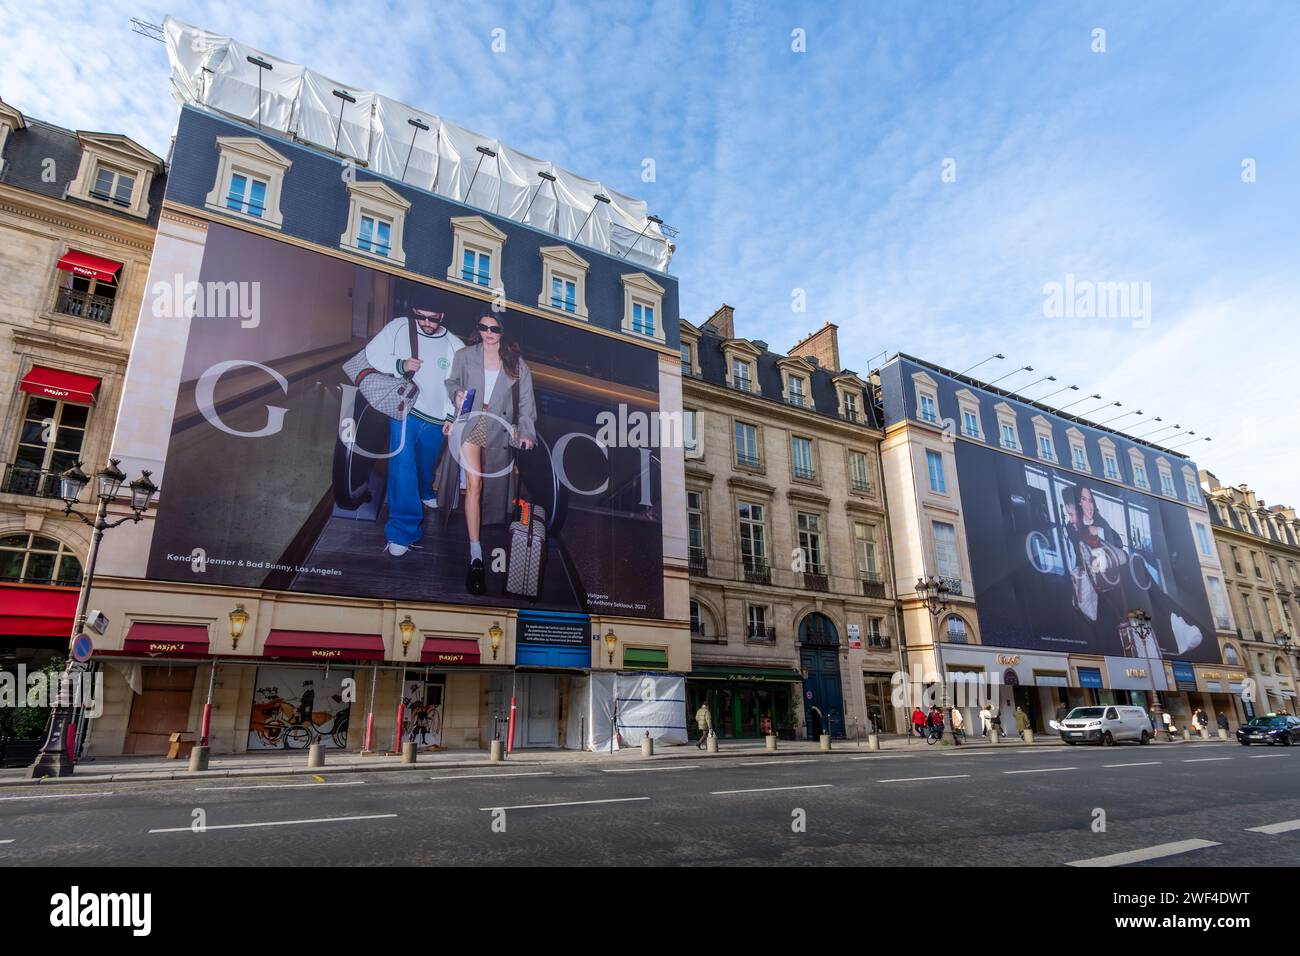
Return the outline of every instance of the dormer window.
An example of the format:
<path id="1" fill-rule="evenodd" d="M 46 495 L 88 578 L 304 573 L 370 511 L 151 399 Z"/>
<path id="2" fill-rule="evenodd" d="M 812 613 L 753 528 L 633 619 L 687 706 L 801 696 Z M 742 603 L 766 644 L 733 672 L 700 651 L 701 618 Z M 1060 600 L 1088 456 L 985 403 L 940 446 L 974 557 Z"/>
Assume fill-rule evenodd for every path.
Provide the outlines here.
<path id="1" fill-rule="evenodd" d="M 1087 455 L 1084 435 L 1080 430 L 1074 427 L 1069 427 L 1066 432 L 1070 448 L 1071 464 L 1076 471 L 1085 472 L 1090 472 L 1091 470 Z"/>
<path id="2" fill-rule="evenodd" d="M 453 233 L 453 253 L 447 274 L 449 279 L 498 293 L 504 293 L 501 261 L 506 235 L 481 216 L 465 216 L 451 218 Z M 549 289 L 544 287 L 539 305 L 549 305 Z"/>
<path id="3" fill-rule="evenodd" d="M 216 179 L 205 200 L 206 208 L 228 215 L 249 220 L 265 227 L 279 229 L 282 224 L 280 200 L 284 175 L 291 167 L 291 161 L 259 139 L 252 137 L 217 137 L 219 159 Z"/>
<path id="4" fill-rule="evenodd" d="M 632 306 L 632 326 L 631 330 L 635 333 L 652 337 L 656 335 L 656 326 L 655 305 L 634 299 Z"/>
<path id="5" fill-rule="evenodd" d="M 748 392 L 752 391 L 751 368 L 750 364 L 738 358 L 734 358 L 732 362 L 732 386 L 741 391 Z"/>
<path id="6" fill-rule="evenodd" d="M 1076 445 L 1072 447 L 1073 459 L 1073 467 L 1079 471 L 1088 471 L 1089 467 L 1085 449 L 1080 445 Z"/>
<path id="7" fill-rule="evenodd" d="M 588 316 L 585 298 L 585 281 L 590 263 L 564 245 L 543 247 L 540 251 L 543 267 L 543 283 L 538 305 L 543 308 L 564 313 L 569 316 L 586 320 Z"/>
<path id="8" fill-rule="evenodd" d="M 1130 463 L 1133 473 L 1133 482 L 1136 487 L 1143 490 L 1150 490 L 1150 484 L 1147 474 L 1145 460 L 1141 452 L 1135 448 L 1129 448 Z"/>
<path id="9" fill-rule="evenodd" d="M 620 276 L 624 289 L 624 304 L 623 331 L 635 335 L 654 339 L 662 343 L 665 339 L 665 331 L 662 320 L 662 303 L 665 289 L 643 272 Z"/>
<path id="10" fill-rule="evenodd" d="M 956 393 L 959 406 L 960 422 L 960 429 L 962 436 L 982 441 L 984 440 L 981 421 L 979 399 L 975 394 L 968 389 L 962 389 Z"/>
<path id="11" fill-rule="evenodd" d="M 403 243 L 404 219 L 410 208 L 410 202 L 384 183 L 377 181 L 355 181 L 348 184 L 350 203 L 348 229 L 341 238 L 340 246 L 401 265 L 405 263 Z"/>
<path id="12" fill-rule="evenodd" d="M 1015 411 L 1007 402 L 1000 402 L 995 408 L 998 418 L 1000 443 L 1002 447 L 1010 450 L 1019 451 L 1021 447 L 1019 440 L 1017 423 Z"/>
<path id="13" fill-rule="evenodd" d="M 805 390 L 805 380 L 798 376 L 790 375 L 787 380 L 787 386 L 788 400 L 790 404 L 802 407 L 807 405 L 807 400 Z"/>
<path id="14" fill-rule="evenodd" d="M 920 418 L 929 423 L 937 423 L 938 419 L 936 401 L 934 396 L 930 394 L 923 394 L 920 396 L 919 409 Z"/>
<path id="15" fill-rule="evenodd" d="M 858 421 L 860 416 L 858 396 L 855 392 L 842 392 L 842 417 L 850 421 Z"/>
<path id="16" fill-rule="evenodd" d="M 164 165 L 161 159 L 123 135 L 81 132 L 77 134 L 82 150 L 76 177 L 69 183 L 66 193 L 68 197 L 103 206 L 143 219 L 149 216 L 148 194 L 153 177 L 161 173 Z"/>
<path id="17" fill-rule="evenodd" d="M 1176 493 L 1170 464 L 1167 459 L 1162 456 L 1156 459 L 1159 474 L 1161 493 L 1170 498 L 1176 498 Z"/>
<path id="18" fill-rule="evenodd" d="M 135 186 L 135 177 L 126 171 L 105 165 L 98 165 L 95 183 L 90 193 L 94 198 L 123 207 L 129 207 L 132 203 Z"/>

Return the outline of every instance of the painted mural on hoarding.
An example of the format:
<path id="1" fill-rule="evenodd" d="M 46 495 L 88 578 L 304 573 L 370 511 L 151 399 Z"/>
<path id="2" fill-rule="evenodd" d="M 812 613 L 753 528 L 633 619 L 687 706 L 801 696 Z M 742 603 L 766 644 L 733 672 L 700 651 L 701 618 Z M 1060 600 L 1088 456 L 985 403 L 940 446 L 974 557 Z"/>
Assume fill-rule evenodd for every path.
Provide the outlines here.
<path id="1" fill-rule="evenodd" d="M 964 441 L 956 444 L 956 459 L 970 560 L 983 642 L 1000 646 L 1135 658 L 1217 662 L 1220 658 L 1188 507 L 1073 472 L 1011 456 Z M 1133 626 L 1128 615 L 1139 608 L 1151 616 L 1150 626 Z"/>
<path id="2" fill-rule="evenodd" d="M 349 699 L 354 686 L 352 670 L 343 669 L 321 671 L 289 667 L 264 666 L 258 668 L 249 728 L 248 749 L 305 749 L 315 742 L 332 749 L 346 749 L 351 705 Z"/>
<path id="3" fill-rule="evenodd" d="M 199 288 L 256 288 L 257 315 L 240 319 L 196 318 L 191 321 L 166 463 L 167 494 L 160 504 L 148 566 L 150 578 L 325 594 L 662 617 L 663 547 L 661 509 L 659 372 L 657 353 L 619 339 L 510 310 L 493 311 L 493 304 L 216 224 L 208 228 Z"/>

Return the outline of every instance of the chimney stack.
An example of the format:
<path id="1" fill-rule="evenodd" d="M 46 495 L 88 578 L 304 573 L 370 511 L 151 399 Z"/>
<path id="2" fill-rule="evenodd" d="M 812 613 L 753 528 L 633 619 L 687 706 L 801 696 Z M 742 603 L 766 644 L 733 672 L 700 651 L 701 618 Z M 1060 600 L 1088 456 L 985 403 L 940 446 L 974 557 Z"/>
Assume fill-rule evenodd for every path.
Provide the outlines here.
<path id="1" fill-rule="evenodd" d="M 703 325 L 711 328 L 720 336 L 725 339 L 735 339 L 734 322 L 734 308 L 724 303 Z"/>
<path id="2" fill-rule="evenodd" d="M 790 356 L 806 357 L 814 359 L 820 367 L 837 374 L 841 369 L 838 346 L 837 326 L 827 321 L 823 327 L 800 340 L 789 352 Z"/>

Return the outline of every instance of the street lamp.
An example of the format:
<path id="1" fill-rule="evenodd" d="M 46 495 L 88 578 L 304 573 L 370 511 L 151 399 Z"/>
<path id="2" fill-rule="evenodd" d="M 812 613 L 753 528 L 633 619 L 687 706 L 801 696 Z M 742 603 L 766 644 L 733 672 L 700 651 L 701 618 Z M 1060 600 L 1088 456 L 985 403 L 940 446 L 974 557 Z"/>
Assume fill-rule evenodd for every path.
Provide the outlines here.
<path id="1" fill-rule="evenodd" d="M 603 638 L 608 654 L 608 660 L 611 666 L 618 641 L 618 639 L 611 627 L 606 633 Z"/>
<path id="2" fill-rule="evenodd" d="M 942 657 L 942 651 L 939 638 L 938 619 L 949 607 L 948 597 L 953 590 L 943 578 L 933 575 L 918 578 L 915 588 L 915 593 L 924 603 L 932 618 L 932 641 L 935 649 L 937 665 L 943 691 L 943 707 L 947 708 L 947 682 Z"/>
<path id="3" fill-rule="evenodd" d="M 494 621 L 493 625 L 488 628 L 487 635 L 489 639 L 492 652 L 493 660 L 497 660 L 498 651 L 504 636 L 504 631 L 498 623 Z"/>
<path id="4" fill-rule="evenodd" d="M 1134 649 L 1141 650 L 1145 646 L 1152 633 L 1151 623 L 1153 618 L 1144 608 L 1138 607 L 1128 612 L 1127 616 L 1131 630 L 1136 632 L 1141 644 Z M 1151 687 L 1151 702 L 1154 704 L 1158 703 L 1157 691 L 1154 679 L 1154 671 L 1155 659 L 1147 658 L 1147 669 Z"/>
<path id="5" fill-rule="evenodd" d="M 243 604 L 237 604 L 235 608 L 228 615 L 230 626 L 230 630 L 232 641 L 232 649 L 237 649 L 238 641 L 242 635 L 249 620 L 250 616 L 246 611 Z"/>
<path id="6" fill-rule="evenodd" d="M 403 656 L 407 655 L 411 643 L 416 630 L 416 626 L 412 619 L 410 614 L 407 614 L 401 622 L 399 622 L 398 627 L 401 635 L 402 649 Z"/>
<path id="7" fill-rule="evenodd" d="M 119 469 L 120 459 L 112 459 L 96 476 L 98 501 L 93 520 L 73 509 L 90 480 L 78 462 L 60 475 L 60 494 L 65 503 L 64 516 L 74 516 L 93 529 L 92 537 L 70 640 L 76 641 L 84 625 L 99 549 L 105 532 L 128 521 L 140 522 L 158 489 L 150 478 L 151 472 L 145 469 L 130 485 L 130 513 L 113 521 L 108 520 L 108 507 L 118 501 L 118 495 L 127 476 Z M 70 655 L 61 681 L 57 703 L 51 714 L 44 743 L 30 770 L 30 778 L 37 779 L 48 776 L 61 777 L 73 774 L 75 729 L 80 719 L 80 695 L 71 694 L 72 676 L 85 672 L 89 665 L 75 661 Z"/>

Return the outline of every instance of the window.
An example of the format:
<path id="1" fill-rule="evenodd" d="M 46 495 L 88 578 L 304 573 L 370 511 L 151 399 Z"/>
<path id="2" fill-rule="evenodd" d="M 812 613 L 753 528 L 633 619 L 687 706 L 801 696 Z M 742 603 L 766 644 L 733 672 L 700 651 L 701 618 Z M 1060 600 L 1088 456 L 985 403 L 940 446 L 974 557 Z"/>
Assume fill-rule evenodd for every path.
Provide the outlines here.
<path id="1" fill-rule="evenodd" d="M 1120 476 L 1118 470 L 1117 459 L 1112 455 L 1106 455 L 1104 458 L 1104 467 L 1105 477 L 1114 480 L 1119 480 Z"/>
<path id="2" fill-rule="evenodd" d="M 995 406 L 999 427 L 998 431 L 1001 447 L 1011 450 L 1019 451 L 1020 447 L 1017 418 L 1015 410 L 1006 402 L 1000 402 Z"/>
<path id="3" fill-rule="evenodd" d="M 943 460 L 941 453 L 931 450 L 926 450 L 926 457 L 930 491 L 946 495 L 946 485 L 944 473 Z"/>
<path id="4" fill-rule="evenodd" d="M 502 261 L 506 234 L 480 216 L 464 216 L 451 218 L 453 233 L 453 251 L 447 274 L 448 279 L 503 294 Z M 553 258 L 559 256 L 554 247 L 542 250 L 544 282 L 539 299 L 539 307 L 550 307 L 549 264 Z"/>
<path id="5" fill-rule="evenodd" d="M 1083 446 L 1073 446 L 1072 450 L 1073 458 L 1073 466 L 1076 470 L 1083 471 L 1088 471 L 1089 467 L 1086 452 Z"/>
<path id="6" fill-rule="evenodd" d="M 1205 525 L 1196 522 L 1195 526 L 1196 534 L 1200 551 L 1203 556 L 1209 557 L 1213 555 L 1213 550 L 1209 530 Z"/>
<path id="7" fill-rule="evenodd" d="M 1039 457 L 1044 460 L 1055 461 L 1055 456 L 1052 440 L 1050 436 L 1039 436 L 1038 440 L 1039 444 Z"/>
<path id="8" fill-rule="evenodd" d="M 1252 551 L 1251 554 L 1252 563 L 1255 577 L 1262 580 L 1264 577 L 1261 567 L 1258 554 Z"/>
<path id="9" fill-rule="evenodd" d="M 703 456 L 699 438 L 698 411 L 691 409 L 683 409 L 683 440 L 685 457 L 696 458 Z"/>
<path id="10" fill-rule="evenodd" d="M 693 373 L 693 357 L 691 344 L 683 341 L 679 346 L 681 362 L 681 370 L 683 376 L 691 376 Z"/>
<path id="11" fill-rule="evenodd" d="M 355 180 L 347 183 L 349 198 L 349 210 L 347 228 L 340 239 L 340 247 L 383 259 L 399 265 L 405 264 L 403 237 L 405 217 L 411 206 L 410 202 L 392 188 L 377 180 Z"/>
<path id="12" fill-rule="evenodd" d="M 689 601 L 690 626 L 690 630 L 693 637 L 705 637 L 703 621 L 700 606 L 696 600 Z"/>
<path id="13" fill-rule="evenodd" d="M 1018 439 L 1015 426 L 1004 422 L 1001 426 L 1001 438 L 1002 446 L 1009 449 L 1015 450 L 1019 448 Z"/>
<path id="14" fill-rule="evenodd" d="M 792 375 L 787 378 L 787 384 L 788 400 L 790 404 L 803 407 L 807 404 L 805 389 L 805 379 Z"/>
<path id="15" fill-rule="evenodd" d="M 490 253 L 467 245 L 462 251 L 462 266 L 460 278 L 464 281 L 486 287 L 490 286 L 492 258 Z"/>
<path id="16" fill-rule="evenodd" d="M 47 497 L 59 497 L 59 475 L 80 461 L 88 416 L 89 407 L 30 394 L 19 430 L 19 439 L 13 465 L 5 477 L 4 490 L 10 493 Z"/>
<path id="17" fill-rule="evenodd" d="M 858 394 L 851 392 L 842 392 L 842 417 L 850 421 L 859 421 L 859 409 Z"/>
<path id="18" fill-rule="evenodd" d="M 624 289 L 624 308 L 623 331 L 664 342 L 665 337 L 664 323 L 661 319 L 664 288 L 644 273 L 634 273 L 621 276 Z"/>
<path id="19" fill-rule="evenodd" d="M 946 620 L 947 642 L 954 643 L 964 644 L 968 642 L 968 635 L 966 623 L 963 618 L 956 615 L 949 615 Z"/>
<path id="20" fill-rule="evenodd" d="M 1239 654 L 1234 646 L 1230 644 L 1224 644 L 1224 663 L 1230 666 L 1240 666 L 1241 663 Z"/>
<path id="21" fill-rule="evenodd" d="M 111 323 L 115 305 L 120 273 L 108 278 L 99 278 L 80 275 L 73 271 L 60 268 L 54 312 L 105 324 Z"/>
<path id="22" fill-rule="evenodd" d="M 756 468 L 760 466 L 756 426 L 738 421 L 734 426 L 736 462 L 738 466 Z"/>
<path id="23" fill-rule="evenodd" d="M 1220 628 L 1229 628 L 1230 622 L 1226 597 L 1222 583 L 1218 577 L 1212 576 L 1207 576 L 1207 580 L 1211 606 L 1215 619 L 1216 626 Z"/>
<path id="24" fill-rule="evenodd" d="M 812 440 L 794 435 L 791 440 L 791 447 L 793 474 L 797 478 L 808 480 L 814 479 L 813 453 Z"/>
<path id="25" fill-rule="evenodd" d="M 732 358 L 732 386 L 740 391 L 747 392 L 752 391 L 751 378 L 751 367 L 748 362 L 738 358 Z"/>
<path id="26" fill-rule="evenodd" d="M 818 575 L 826 573 L 822 561 L 822 549 L 820 519 L 818 515 L 799 512 L 797 516 L 797 527 L 799 546 L 803 559 L 805 572 Z"/>
<path id="27" fill-rule="evenodd" d="M 1197 482 L 1195 477 L 1185 477 L 1185 487 L 1187 500 L 1193 504 L 1200 505 L 1202 500 Z"/>
<path id="28" fill-rule="evenodd" d="M 388 257 L 391 251 L 391 241 L 392 225 L 389 221 L 369 216 L 361 216 L 360 230 L 356 245 L 360 250 L 372 252 L 381 256 Z"/>
<path id="29" fill-rule="evenodd" d="M 1160 477 L 1161 479 L 1161 489 L 1163 494 L 1169 497 L 1176 497 L 1176 494 L 1171 476 L 1162 472 Z"/>
<path id="30" fill-rule="evenodd" d="M 962 579 L 961 566 L 957 548 L 955 527 L 948 523 L 935 521 L 931 524 L 933 529 L 936 564 L 939 576 L 959 581 Z"/>
<path id="31" fill-rule="evenodd" d="M 1140 464 L 1134 464 L 1134 482 L 1137 487 L 1141 489 L 1148 489 L 1149 485 L 1146 474 L 1145 467 Z"/>
<path id="32" fill-rule="evenodd" d="M 1236 573 L 1240 574 L 1244 573 L 1240 560 L 1240 554 L 1236 546 L 1230 546 L 1230 553 Z"/>
<path id="33" fill-rule="evenodd" d="M 77 132 L 81 152 L 76 174 L 66 188 L 66 196 L 145 220 L 151 211 L 148 197 L 154 177 L 161 174 L 164 168 L 164 161 L 125 136 L 105 133 Z"/>
<path id="34" fill-rule="evenodd" d="M 938 419 L 936 403 L 934 397 L 928 394 L 923 394 L 920 398 L 920 418 L 924 421 L 931 423 L 937 423 Z"/>
<path id="35" fill-rule="evenodd" d="M 128 172 L 105 165 L 98 165 L 95 181 L 90 193 L 94 198 L 128 208 L 132 202 L 135 186 L 135 177 Z"/>
<path id="36" fill-rule="evenodd" d="M 855 549 L 858 571 L 865 577 L 872 580 L 879 579 L 874 528 L 867 524 L 855 521 L 854 528 Z"/>
<path id="37" fill-rule="evenodd" d="M 968 437 L 981 438 L 978 415 L 973 411 L 969 409 L 963 409 L 962 414 L 962 434 Z"/>
<path id="38" fill-rule="evenodd" d="M 19 583 L 75 586 L 80 584 L 82 576 L 81 562 L 72 549 L 56 540 L 36 533 L 23 531 L 0 536 L 0 580 Z"/>
<path id="39" fill-rule="evenodd" d="M 867 455 L 861 452 L 850 451 L 849 456 L 850 488 L 853 492 L 869 492 L 871 487 L 869 462 Z"/>
<path id="40" fill-rule="evenodd" d="M 749 640 L 758 641 L 767 641 L 774 640 L 774 633 L 767 623 L 766 614 L 767 610 L 766 606 L 750 603 L 747 607 L 747 635 Z"/>
<path id="41" fill-rule="evenodd" d="M 956 394 L 959 406 L 960 430 L 963 437 L 984 441 L 980 412 L 980 402 L 978 396 L 968 389 L 961 389 Z"/>
<path id="42" fill-rule="evenodd" d="M 234 172 L 231 176 L 225 204 L 227 209 L 256 218 L 262 218 L 266 210 L 266 199 L 268 185 L 266 181 L 241 172 Z"/>
<path id="43" fill-rule="evenodd" d="M 566 246 L 558 245 L 540 248 L 543 267 L 542 287 L 538 303 L 539 307 L 555 310 L 584 320 L 588 318 L 585 296 L 585 281 L 590 263 Z"/>
<path id="44" fill-rule="evenodd" d="M 706 554 L 703 500 L 702 493 L 697 491 L 687 491 L 688 540 L 688 547 L 692 555 L 698 554 L 702 557 Z"/>
<path id="45" fill-rule="evenodd" d="M 284 221 L 279 207 L 284 175 L 291 168 L 292 162 L 259 139 L 251 137 L 217 137 L 219 154 L 218 167 L 215 183 L 205 199 L 206 208 L 253 221 L 264 227 L 279 229 Z"/>
<path id="46" fill-rule="evenodd" d="M 742 562 L 746 571 L 761 572 L 766 570 L 766 560 L 764 510 L 763 506 L 740 501 L 738 505 L 738 521 Z"/>

